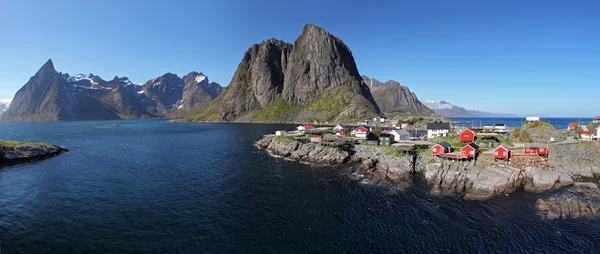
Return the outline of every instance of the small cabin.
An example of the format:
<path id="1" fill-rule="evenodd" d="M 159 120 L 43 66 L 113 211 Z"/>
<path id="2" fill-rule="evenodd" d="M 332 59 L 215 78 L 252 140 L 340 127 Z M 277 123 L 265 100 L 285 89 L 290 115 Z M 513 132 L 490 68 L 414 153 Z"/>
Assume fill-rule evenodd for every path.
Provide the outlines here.
<path id="1" fill-rule="evenodd" d="M 593 140 L 594 135 L 594 131 L 592 130 L 585 130 L 580 132 L 580 136 L 582 140 Z"/>
<path id="2" fill-rule="evenodd" d="M 389 133 L 394 136 L 394 141 L 398 142 L 401 141 L 409 140 L 410 138 L 410 133 L 405 129 L 402 129 L 398 130 L 394 130 Z"/>
<path id="3" fill-rule="evenodd" d="M 548 154 L 548 152 L 547 145 L 541 144 L 528 144 L 524 146 L 524 154 L 533 156 L 534 155 L 547 156 Z"/>
<path id="4" fill-rule="evenodd" d="M 593 120 L 593 123 L 600 123 L 600 116 L 595 116 Z"/>
<path id="5" fill-rule="evenodd" d="M 379 137 L 379 145 L 384 146 L 390 146 L 393 142 L 394 136 L 390 134 L 386 133 L 384 134 L 380 134 Z"/>
<path id="6" fill-rule="evenodd" d="M 368 129 L 362 126 L 357 128 L 354 131 L 354 136 L 358 138 L 365 138 L 367 137 Z"/>
<path id="7" fill-rule="evenodd" d="M 452 152 L 452 148 L 450 144 L 447 142 L 444 142 L 437 144 L 432 147 L 432 154 L 435 155 L 443 154 Z"/>
<path id="8" fill-rule="evenodd" d="M 468 129 L 466 129 L 460 133 L 459 136 L 459 140 L 462 142 L 473 142 L 475 139 L 475 134 L 472 130 Z"/>
<path id="9" fill-rule="evenodd" d="M 338 124 L 332 128 L 334 129 L 332 130 L 337 130 L 335 131 L 340 130 L 344 130 L 343 126 L 342 126 L 339 124 Z"/>
<path id="10" fill-rule="evenodd" d="M 470 158 L 475 158 L 478 153 L 479 149 L 479 147 L 477 144 L 472 142 L 468 144 L 461 149 L 461 155 Z"/>
<path id="11" fill-rule="evenodd" d="M 317 143 L 322 141 L 323 137 L 323 135 L 312 135 L 310 139 L 310 142 Z"/>
<path id="12" fill-rule="evenodd" d="M 512 149 L 509 147 L 505 145 L 501 145 L 494 149 L 493 154 L 495 159 L 509 159 L 512 154 Z"/>
<path id="13" fill-rule="evenodd" d="M 568 125 L 568 130 L 572 130 L 578 127 L 579 123 L 578 125 L 578 122 L 570 122 Z"/>
<path id="14" fill-rule="evenodd" d="M 344 131 L 342 130 L 337 130 L 335 134 L 337 136 L 344 136 Z"/>
<path id="15" fill-rule="evenodd" d="M 281 136 L 287 134 L 287 132 L 282 130 L 279 130 L 275 132 L 276 137 L 277 136 Z"/>
<path id="16" fill-rule="evenodd" d="M 369 133 L 366 137 L 366 144 L 373 145 L 379 145 L 379 137 L 376 135 L 372 133 Z"/>

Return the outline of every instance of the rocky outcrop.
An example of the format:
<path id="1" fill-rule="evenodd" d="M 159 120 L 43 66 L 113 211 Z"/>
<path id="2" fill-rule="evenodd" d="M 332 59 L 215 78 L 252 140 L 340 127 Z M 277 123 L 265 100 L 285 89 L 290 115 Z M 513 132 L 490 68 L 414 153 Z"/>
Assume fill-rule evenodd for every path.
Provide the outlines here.
<path id="1" fill-rule="evenodd" d="M 527 184 L 525 185 L 525 189 L 531 191 L 544 191 L 558 188 L 571 185 L 575 182 L 569 175 L 569 174 L 563 171 L 553 170 L 548 170 L 540 168 L 534 167 L 529 167 L 525 170 L 527 177 Z"/>
<path id="2" fill-rule="evenodd" d="M 575 183 L 573 171 L 566 171 L 561 168 L 547 168 L 529 167 L 522 170 L 515 168 L 488 163 L 465 161 L 447 161 L 439 160 L 435 163 L 431 163 L 431 158 L 425 159 L 425 154 L 411 154 L 403 156 L 386 154 L 386 148 L 357 145 L 342 149 L 321 146 L 313 143 L 305 143 L 284 137 L 266 136 L 256 143 L 257 147 L 264 149 L 275 155 L 281 156 L 293 160 L 324 164 L 337 164 L 349 162 L 361 162 L 354 175 L 359 177 L 364 183 L 383 184 L 406 181 L 416 174 L 423 174 L 428 183 L 432 185 L 431 196 L 461 196 L 467 199 L 487 199 L 500 194 L 510 193 L 519 188 L 523 188 L 528 191 L 548 191 L 570 186 L 570 191 L 584 194 L 589 197 L 600 197 L 600 192 L 594 183 Z"/>
<path id="3" fill-rule="evenodd" d="M 6 145 L 6 142 L 0 142 L 0 166 L 16 164 L 31 161 L 39 160 L 58 155 L 64 152 L 68 152 L 67 148 L 55 145 L 39 143 L 22 143 Z"/>
<path id="4" fill-rule="evenodd" d="M 244 55 L 230 83 L 222 94 L 198 115 L 197 121 L 236 121 L 281 122 L 305 122 L 311 119 L 327 121 L 344 121 L 380 115 L 380 111 L 359 74 L 350 49 L 340 40 L 321 28 L 314 25 L 306 25 L 300 37 L 292 44 L 273 39 L 251 46 Z"/>
<path id="5" fill-rule="evenodd" d="M 581 198 L 572 194 L 568 194 L 560 196 L 552 197 L 545 199 L 537 199 L 537 205 L 538 213 L 545 218 L 550 219 L 565 219 L 583 217 L 588 217 L 597 216 L 600 212 L 599 208 L 587 198 Z"/>
<path id="6" fill-rule="evenodd" d="M 191 78 L 184 88 L 184 81 L 175 75 L 169 73 L 149 81 L 143 86 L 133 84 L 127 77 L 116 77 L 107 81 L 93 74 L 78 74 L 74 76 L 56 71 L 52 61 L 49 61 L 18 91 L 5 113 L 0 116 L 0 121 L 12 122 L 33 121 L 58 121 L 127 119 L 158 116 L 164 116 L 173 111 L 182 114 L 189 111 L 202 109 L 223 90 L 217 83 L 208 83 L 207 77 L 201 74 L 195 75 L 189 74 Z"/>
<path id="7" fill-rule="evenodd" d="M 523 180 L 520 171 L 508 168 L 489 167 L 483 168 L 472 165 L 471 162 L 445 162 L 440 164 L 429 165 L 425 173 L 425 177 L 428 182 L 433 185 L 431 194 L 435 196 L 462 195 L 467 199 L 486 199 L 498 194 L 511 192 L 523 184 Z"/>
<path id="8" fill-rule="evenodd" d="M 347 150 L 319 145 L 314 143 L 303 143 L 298 141 L 288 140 L 278 140 L 273 136 L 267 136 L 256 143 L 256 146 L 269 152 L 274 155 L 288 158 L 292 160 L 320 164 L 340 164 L 348 161 L 352 152 L 351 150 Z"/>
<path id="9" fill-rule="evenodd" d="M 411 92 L 409 88 L 405 86 L 402 86 L 396 81 L 391 80 L 383 83 L 373 78 L 372 79 L 364 75 L 363 74 L 362 79 L 370 89 L 371 94 L 382 112 L 389 117 L 396 115 L 425 116 L 435 116 L 436 114 L 429 108 L 419 101 L 415 93 Z"/>

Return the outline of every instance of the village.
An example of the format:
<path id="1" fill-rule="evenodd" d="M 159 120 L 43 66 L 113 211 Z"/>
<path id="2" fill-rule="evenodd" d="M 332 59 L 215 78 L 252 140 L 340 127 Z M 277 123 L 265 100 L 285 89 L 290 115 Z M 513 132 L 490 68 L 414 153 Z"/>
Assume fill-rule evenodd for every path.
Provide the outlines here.
<path id="1" fill-rule="evenodd" d="M 547 158 L 551 150 L 550 144 L 572 143 L 592 141 L 600 141 L 600 116 L 596 116 L 592 122 L 586 124 L 577 122 L 569 123 L 568 129 L 560 131 L 567 133 L 576 133 L 576 136 L 563 139 L 548 137 L 547 142 L 511 142 L 510 138 L 511 132 L 519 128 L 509 128 L 504 124 L 500 123 L 492 125 L 476 126 L 445 120 L 433 119 L 426 123 L 424 129 L 419 129 L 407 122 L 391 122 L 382 118 L 374 118 L 371 125 L 366 121 L 360 122 L 356 125 L 318 127 L 308 124 L 297 126 L 295 130 L 289 131 L 276 131 L 275 136 L 287 137 L 302 142 L 317 143 L 321 145 L 338 147 L 346 145 L 371 146 L 383 147 L 397 153 L 423 153 L 427 151 L 437 160 L 489 161 L 493 163 L 517 167 L 534 166 L 550 168 Z M 536 126 L 544 121 L 537 117 L 527 117 L 523 126 Z"/>

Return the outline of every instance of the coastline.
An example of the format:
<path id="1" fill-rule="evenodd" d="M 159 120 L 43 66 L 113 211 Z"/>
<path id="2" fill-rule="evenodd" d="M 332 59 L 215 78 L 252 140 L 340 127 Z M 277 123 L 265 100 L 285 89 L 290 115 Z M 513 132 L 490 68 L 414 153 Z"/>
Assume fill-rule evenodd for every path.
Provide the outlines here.
<path id="1" fill-rule="evenodd" d="M 65 147 L 43 143 L 34 143 L 11 141 L 0 141 L 0 169 L 5 166 L 20 164 L 42 160 L 62 154 L 70 150 Z"/>
<path id="2" fill-rule="evenodd" d="M 600 195 L 590 197 L 589 193 L 600 193 L 597 182 L 600 175 L 600 158 L 587 164 L 573 163 L 580 160 L 572 156 L 580 153 L 578 144 L 568 145 L 563 144 L 554 148 L 556 155 L 550 157 L 553 167 L 549 169 L 533 166 L 518 168 L 493 164 L 485 162 L 459 161 L 448 161 L 435 158 L 427 153 L 416 153 L 404 156 L 394 156 L 387 154 L 385 148 L 372 146 L 356 145 L 346 148 L 328 147 L 313 143 L 304 143 L 288 140 L 278 139 L 274 136 L 266 135 L 256 142 L 255 146 L 271 155 L 293 161 L 325 165 L 331 165 L 349 163 L 360 163 L 358 169 L 352 173 L 362 183 L 388 185 L 392 183 L 405 183 L 417 174 L 422 175 L 431 187 L 430 195 L 438 197 L 451 196 L 472 200 L 486 200 L 499 195 L 511 193 L 518 189 L 536 193 L 565 189 L 570 190 L 585 183 L 589 191 L 571 191 L 568 195 L 562 194 L 543 200 L 538 200 L 537 206 L 540 216 L 550 219 L 559 219 L 596 216 L 600 214 L 600 208 L 593 202 L 585 201 L 591 199 L 600 201 Z M 575 162 L 569 162 L 566 158 L 570 158 Z"/>

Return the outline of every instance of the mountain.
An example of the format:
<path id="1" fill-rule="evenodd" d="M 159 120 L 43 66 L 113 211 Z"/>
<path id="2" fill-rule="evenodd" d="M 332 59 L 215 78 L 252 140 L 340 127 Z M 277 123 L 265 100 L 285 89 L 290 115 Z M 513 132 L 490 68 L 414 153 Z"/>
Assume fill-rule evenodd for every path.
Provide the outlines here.
<path id="1" fill-rule="evenodd" d="M 126 77 L 115 76 L 112 80 L 105 80 L 93 74 L 79 74 L 72 76 L 66 73 L 57 72 L 52 61 L 48 60 L 38 71 L 17 93 L 5 113 L 0 116 L 0 121 L 18 122 L 23 121 L 55 121 L 127 119 L 158 116 L 181 115 L 186 113 L 187 107 L 174 108 L 185 97 L 199 98 L 189 105 L 192 109 L 203 108 L 199 105 L 205 105 L 209 103 L 201 100 L 213 100 L 221 90 L 220 85 L 213 83 L 213 88 L 206 85 L 202 86 L 190 81 L 189 86 L 198 86 L 200 89 L 185 89 L 183 80 L 174 74 L 168 73 L 147 82 L 143 86 L 135 84 Z M 204 75 L 204 79 L 208 82 L 208 78 Z M 204 96 L 205 92 L 210 96 Z"/>
<path id="2" fill-rule="evenodd" d="M 421 116 L 436 116 L 435 112 L 430 109 L 418 100 L 416 94 L 410 91 L 408 87 L 402 86 L 396 81 L 391 80 L 383 83 L 373 78 L 372 79 L 364 75 L 363 74 L 362 79 L 368 86 L 372 95 L 380 109 L 387 117 L 392 117 L 398 115 Z"/>
<path id="3" fill-rule="evenodd" d="M 453 105 L 445 101 L 438 101 L 432 100 L 434 101 L 424 101 L 424 104 L 438 114 L 445 117 L 507 117 L 518 116 L 515 114 L 497 113 L 493 113 L 475 110 L 469 110 L 462 107 Z"/>
<path id="4" fill-rule="evenodd" d="M 230 83 L 220 96 L 210 103 L 208 107 L 195 116 L 192 120 L 216 121 L 290 122 L 305 122 L 315 120 L 336 122 L 370 118 L 381 114 L 368 88 L 360 76 L 350 49 L 340 40 L 321 28 L 310 24 L 305 26 L 302 33 L 292 45 L 276 39 L 271 39 L 251 46 L 244 55 Z"/>

